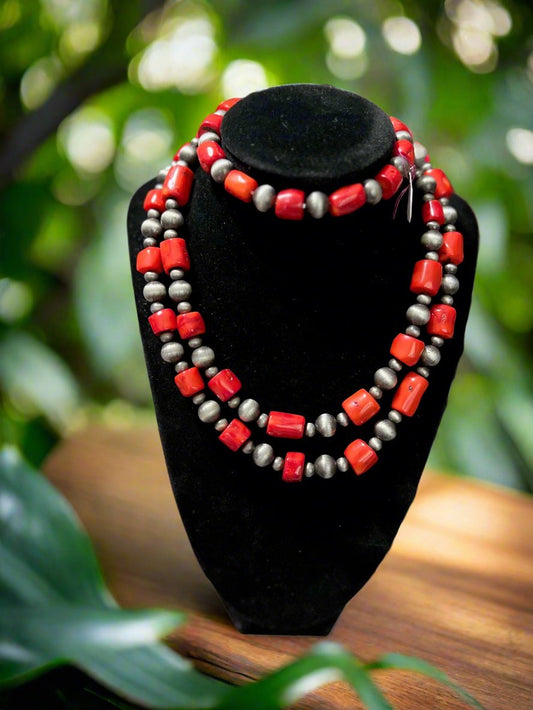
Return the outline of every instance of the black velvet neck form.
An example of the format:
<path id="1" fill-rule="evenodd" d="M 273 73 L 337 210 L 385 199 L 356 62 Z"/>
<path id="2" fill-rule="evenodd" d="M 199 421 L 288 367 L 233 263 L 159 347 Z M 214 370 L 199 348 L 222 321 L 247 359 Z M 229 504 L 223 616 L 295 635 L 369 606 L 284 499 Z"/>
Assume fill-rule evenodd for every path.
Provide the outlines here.
<path id="1" fill-rule="evenodd" d="M 455 338 L 443 346 L 443 360 L 430 376 L 431 384 L 415 417 L 401 422 L 397 439 L 385 445 L 378 464 L 366 474 L 338 473 L 331 481 L 315 477 L 300 484 L 284 484 L 279 473 L 255 467 L 249 457 L 225 449 L 210 426 L 200 423 L 194 405 L 181 397 L 173 382 L 173 368 L 160 359 L 160 344 L 148 326 L 149 307 L 142 297 L 143 277 L 134 270 L 135 257 L 141 246 L 142 199 L 154 181 L 142 187 L 132 199 L 128 220 L 134 286 L 142 337 L 166 462 L 179 509 L 198 560 L 224 602 L 236 627 L 248 633 L 327 634 L 346 603 L 367 581 L 388 550 L 412 500 L 439 423 L 462 348 L 473 282 L 477 245 L 477 226 L 470 208 L 456 195 L 451 199 L 459 214 L 458 227 L 465 237 L 465 262 L 460 268 L 461 287 L 454 301 L 458 312 Z M 406 326 L 405 310 L 415 299 L 408 289 L 414 262 L 424 255 L 419 240 L 423 230 L 418 195 L 411 224 L 407 223 L 405 199 L 393 220 L 394 199 L 341 218 L 285 222 L 234 199 L 198 167 L 184 232 L 191 257 L 192 302 L 207 322 L 206 344 L 214 346 L 219 367 L 231 367 L 243 382 L 242 397 L 255 397 L 266 413 L 272 409 L 303 414 L 312 422 L 321 412 L 339 413 L 342 401 L 360 387 L 370 388 L 374 371 L 388 362 L 391 339 Z M 395 134 L 385 113 L 362 97 L 327 86 L 292 85 L 251 94 L 229 110 L 222 123 L 222 142 L 229 157 L 259 180 L 276 186 L 331 191 L 337 187 L 375 174 L 391 155 Z M 278 453 L 303 450 L 310 461 L 323 452 L 339 457 L 350 440 L 372 436 L 373 424 L 342 429 L 331 440 L 317 437 L 299 442 L 272 441 Z M 386 394 L 381 402 L 384 415 L 391 400 Z M 264 436 L 253 426 L 255 441 Z"/>

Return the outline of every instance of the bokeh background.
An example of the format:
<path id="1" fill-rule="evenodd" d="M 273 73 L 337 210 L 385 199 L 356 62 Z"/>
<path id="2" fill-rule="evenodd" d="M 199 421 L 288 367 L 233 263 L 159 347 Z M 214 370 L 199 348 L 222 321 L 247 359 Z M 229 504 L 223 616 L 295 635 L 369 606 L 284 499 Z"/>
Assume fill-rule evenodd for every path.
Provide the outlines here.
<path id="1" fill-rule="evenodd" d="M 533 306 L 533 9 L 530 3 L 507 0 L 373 0 L 271 0 L 153 1 L 129 0 L 1 0 L 0 5 L 0 126 L 4 142 L 0 158 L 0 332 L 1 438 L 18 445 L 29 460 L 38 465 L 60 438 L 95 421 L 110 427 L 126 427 L 153 419 L 128 270 L 125 219 L 130 194 L 170 160 L 177 146 L 194 135 L 198 123 L 220 100 L 281 83 L 305 82 L 328 83 L 360 93 L 409 124 L 478 215 L 482 239 L 474 303 L 469 325 L 466 350 L 431 460 L 431 466 L 533 491 L 533 390 L 531 373 Z"/>

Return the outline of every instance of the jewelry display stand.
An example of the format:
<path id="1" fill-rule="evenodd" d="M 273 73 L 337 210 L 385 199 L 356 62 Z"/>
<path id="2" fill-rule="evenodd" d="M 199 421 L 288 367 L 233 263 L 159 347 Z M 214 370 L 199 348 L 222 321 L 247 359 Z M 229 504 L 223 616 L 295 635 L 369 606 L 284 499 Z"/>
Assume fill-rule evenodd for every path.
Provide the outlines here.
<path id="1" fill-rule="evenodd" d="M 442 362 L 431 371 L 429 387 L 414 417 L 404 417 L 395 439 L 382 448 L 377 465 L 359 477 L 351 469 L 326 480 L 316 475 L 297 484 L 282 481 L 279 471 L 254 466 L 249 456 L 226 449 L 174 385 L 174 367 L 161 359 L 161 343 L 149 327 L 150 308 L 143 296 L 144 279 L 135 269 L 136 255 L 142 247 L 143 199 L 155 180 L 138 189 L 130 204 L 128 227 L 134 289 L 147 367 L 167 467 L 179 510 L 198 561 L 221 597 L 235 626 L 244 633 L 327 635 L 346 604 L 368 580 L 389 549 L 412 500 L 444 410 L 464 341 L 464 332 L 471 299 L 478 240 L 476 220 L 469 206 L 455 194 L 449 200 L 458 213 L 457 228 L 465 237 L 459 292 L 453 296 L 457 315 L 454 337 L 442 346 Z M 376 368 L 387 363 L 392 338 L 405 329 L 405 312 L 417 298 L 408 290 L 414 262 L 420 257 L 420 235 L 426 230 L 421 218 L 421 195 L 415 192 L 412 222 L 407 221 L 406 196 L 393 217 L 396 197 L 342 217 L 285 221 L 233 198 L 198 166 L 190 202 L 184 209 L 196 307 L 204 316 L 208 334 L 204 341 L 216 349 L 219 367 L 231 367 L 243 381 L 243 395 L 259 399 L 265 411 L 299 412 L 312 422 L 322 412 L 339 412 L 346 397 L 371 383 Z M 373 176 L 390 158 L 396 137 L 387 114 L 364 98 L 329 86 L 289 85 L 251 94 L 230 109 L 222 121 L 221 144 L 232 163 L 259 181 L 281 189 L 322 190 L 326 193 Z M 375 421 L 343 428 L 332 438 L 311 437 L 300 444 L 309 460 L 326 452 L 337 458 L 356 436 L 371 437 Z M 386 392 L 381 403 L 391 402 Z"/>

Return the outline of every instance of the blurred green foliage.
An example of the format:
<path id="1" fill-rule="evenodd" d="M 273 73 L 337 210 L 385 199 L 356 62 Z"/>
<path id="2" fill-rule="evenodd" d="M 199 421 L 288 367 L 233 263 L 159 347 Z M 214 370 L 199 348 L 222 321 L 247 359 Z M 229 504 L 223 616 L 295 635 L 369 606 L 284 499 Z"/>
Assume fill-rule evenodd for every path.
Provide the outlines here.
<path id="1" fill-rule="evenodd" d="M 451 0 L 441 1 L 283 0 L 181 0 L 3 0 L 0 4 L 0 128 L 5 141 L 0 159 L 1 211 L 0 335 L 1 437 L 20 446 L 29 459 L 37 465 L 61 435 L 95 417 L 119 426 L 152 413 L 129 281 L 124 219 L 130 193 L 169 161 L 176 147 L 192 135 L 200 119 L 220 100 L 278 83 L 303 82 L 330 83 L 362 94 L 408 122 L 477 213 L 482 237 L 476 292 L 464 357 L 432 456 L 432 465 L 533 491 L 533 390 L 531 374 L 533 307 L 533 204 L 533 10 L 529 4 L 508 0 Z"/>

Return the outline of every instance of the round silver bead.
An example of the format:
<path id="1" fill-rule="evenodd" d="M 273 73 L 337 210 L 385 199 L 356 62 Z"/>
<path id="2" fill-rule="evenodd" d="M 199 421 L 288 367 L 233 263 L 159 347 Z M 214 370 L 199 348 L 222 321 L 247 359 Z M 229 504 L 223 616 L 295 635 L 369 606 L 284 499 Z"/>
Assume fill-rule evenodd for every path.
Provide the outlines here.
<path id="1" fill-rule="evenodd" d="M 424 367 L 418 367 L 417 369 L 417 373 L 423 377 L 426 378 L 428 378 L 430 374 L 430 370 L 428 368 Z"/>
<path id="2" fill-rule="evenodd" d="M 159 302 L 155 302 L 150 305 L 150 309 L 151 313 L 155 313 L 159 311 L 164 309 L 164 305 Z"/>
<path id="3" fill-rule="evenodd" d="M 434 261 L 438 261 L 439 260 L 439 256 L 437 252 L 435 251 L 427 251 L 424 258 L 430 260 Z"/>
<path id="4" fill-rule="evenodd" d="M 423 199 L 424 202 L 429 202 L 434 200 L 435 198 L 434 194 L 431 192 L 429 192 L 424 194 L 422 199 Z"/>
<path id="5" fill-rule="evenodd" d="M 187 167 L 187 165 L 186 161 L 180 159 L 172 163 L 173 167 L 175 165 L 184 166 L 182 167 Z"/>
<path id="6" fill-rule="evenodd" d="M 348 460 L 343 456 L 336 459 L 336 466 L 339 471 L 344 472 L 348 471 L 350 466 Z"/>
<path id="7" fill-rule="evenodd" d="M 186 313 L 191 312 L 192 308 L 191 304 L 187 301 L 183 301 L 178 304 L 177 309 L 178 313 L 183 314 L 181 313 Z"/>
<path id="8" fill-rule="evenodd" d="M 442 197 L 439 201 L 443 207 L 448 205 L 450 204 L 449 199 L 449 198 Z"/>
<path id="9" fill-rule="evenodd" d="M 328 479 L 334 476 L 336 472 L 336 464 L 335 460 L 332 456 L 325 454 L 318 456 L 314 463 L 315 467 L 315 472 L 324 479 Z"/>
<path id="10" fill-rule="evenodd" d="M 209 379 L 215 376 L 219 371 L 217 367 L 213 366 L 206 369 L 205 372 L 206 377 Z"/>
<path id="11" fill-rule="evenodd" d="M 305 431 L 305 435 L 310 438 L 315 436 L 316 432 L 316 428 L 314 424 L 310 422 L 306 423 Z"/>
<path id="12" fill-rule="evenodd" d="M 250 440 L 246 442 L 242 448 L 242 452 L 245 454 L 250 454 L 254 451 L 255 445 L 253 441 Z"/>
<path id="13" fill-rule="evenodd" d="M 439 223 L 436 221 L 429 221 L 427 222 L 426 223 L 426 227 L 428 230 L 435 231 L 439 229 L 440 227 Z"/>
<path id="14" fill-rule="evenodd" d="M 401 423 L 402 419 L 402 414 L 396 410 L 392 409 L 387 415 L 389 420 L 395 424 L 397 424 Z"/>
<path id="15" fill-rule="evenodd" d="M 442 226 L 442 230 L 445 231 L 454 231 L 456 230 L 456 226 L 453 224 L 446 224 Z"/>
<path id="16" fill-rule="evenodd" d="M 444 274 L 441 285 L 443 291 L 448 294 L 453 295 L 458 291 L 459 287 L 459 281 L 455 275 L 451 274 Z"/>
<path id="17" fill-rule="evenodd" d="M 192 397 L 192 400 L 193 404 L 197 405 L 197 406 L 202 404 L 206 399 L 206 395 L 204 392 L 200 392 Z"/>
<path id="18" fill-rule="evenodd" d="M 143 247 L 147 247 L 156 246 L 157 244 L 157 240 L 152 237 L 148 237 L 143 239 Z"/>
<path id="19" fill-rule="evenodd" d="M 215 426 L 215 430 L 219 432 L 223 431 L 227 428 L 228 424 L 228 420 L 224 418 L 220 418 L 216 423 Z"/>
<path id="20" fill-rule="evenodd" d="M 164 361 L 168 363 L 175 363 L 180 361 L 184 354 L 184 349 L 180 342 L 172 341 L 163 345 L 161 349 L 161 356 Z"/>
<path id="21" fill-rule="evenodd" d="M 437 230 L 429 230 L 424 232 L 421 238 L 421 244 L 428 249 L 433 250 L 437 250 L 442 246 L 443 240 L 442 234 Z"/>
<path id="22" fill-rule="evenodd" d="M 400 130 L 396 132 L 396 140 L 398 141 L 403 140 L 407 140 L 412 143 L 413 141 L 411 134 L 408 131 L 404 130 Z"/>
<path id="23" fill-rule="evenodd" d="M 419 337 L 421 332 L 419 327 L 414 325 L 411 325 L 407 327 L 405 331 L 407 335 L 410 335 L 414 337 Z"/>
<path id="24" fill-rule="evenodd" d="M 257 424 L 260 428 L 264 428 L 266 427 L 268 423 L 269 415 L 265 413 L 261 413 L 263 414 L 260 414 L 257 420 Z"/>
<path id="25" fill-rule="evenodd" d="M 147 212 L 147 217 L 150 218 L 159 219 L 160 214 L 158 210 L 153 209 L 149 209 Z"/>
<path id="26" fill-rule="evenodd" d="M 157 183 L 164 183 L 166 177 L 170 166 L 166 166 L 166 167 L 160 170 L 157 175 L 156 179 Z"/>
<path id="27" fill-rule="evenodd" d="M 169 274 L 172 280 L 179 280 L 183 278 L 185 274 L 185 272 L 181 269 L 172 269 Z"/>
<path id="28" fill-rule="evenodd" d="M 179 361 L 175 366 L 175 372 L 179 374 L 180 372 L 184 372 L 185 370 L 189 369 L 189 364 L 185 361 Z"/>
<path id="29" fill-rule="evenodd" d="M 256 400 L 248 398 L 242 401 L 240 405 L 238 410 L 238 414 L 240 418 L 243 422 L 250 422 L 256 420 L 259 416 L 260 412 L 260 408 L 259 404 Z"/>
<path id="30" fill-rule="evenodd" d="M 215 182 L 219 183 L 223 183 L 229 172 L 233 169 L 233 165 L 229 160 L 225 159 L 220 159 L 215 161 L 211 167 L 211 176 Z"/>
<path id="31" fill-rule="evenodd" d="M 305 475 L 307 478 L 311 478 L 315 473 L 315 467 L 313 463 L 309 462 L 305 464 Z"/>
<path id="32" fill-rule="evenodd" d="M 177 237 L 178 235 L 177 231 L 173 229 L 167 229 L 166 231 L 165 229 L 163 236 L 165 240 L 169 239 L 173 239 Z"/>
<path id="33" fill-rule="evenodd" d="M 409 164 L 407 160 L 403 157 L 398 155 L 393 157 L 390 162 L 400 173 L 404 178 L 408 176 L 409 172 Z"/>
<path id="34" fill-rule="evenodd" d="M 236 396 L 232 398 L 227 402 L 229 408 L 233 409 L 237 409 L 239 407 L 241 400 L 240 396 Z"/>
<path id="35" fill-rule="evenodd" d="M 194 336 L 196 337 L 193 337 L 188 340 L 188 344 L 191 349 L 195 349 L 199 348 L 202 344 L 202 338 L 198 336 Z"/>
<path id="36" fill-rule="evenodd" d="M 277 471 L 281 471 L 284 465 L 284 458 L 280 456 L 276 456 L 278 457 L 275 457 L 273 462 L 272 465 L 273 470 Z"/>
<path id="37" fill-rule="evenodd" d="M 380 184 L 376 180 L 372 179 L 367 179 L 363 184 L 366 196 L 366 200 L 368 204 L 373 205 L 377 204 L 382 198 L 382 189 Z"/>
<path id="38" fill-rule="evenodd" d="M 149 302 L 154 302 L 163 299 L 166 295 L 166 288 L 161 282 L 157 281 L 153 281 L 146 284 L 143 289 L 143 295 L 145 299 Z"/>
<path id="39" fill-rule="evenodd" d="M 161 224 L 164 229 L 169 229 L 176 230 L 183 226 L 184 220 L 182 213 L 177 210 L 167 210 L 162 213 L 161 218 Z"/>
<path id="40" fill-rule="evenodd" d="M 443 208 L 444 216 L 446 224 L 455 224 L 457 220 L 458 216 L 456 209 L 450 205 L 445 205 Z"/>
<path id="41" fill-rule="evenodd" d="M 432 345 L 426 345 L 421 355 L 421 361 L 423 365 L 431 367 L 435 366 L 439 363 L 441 359 L 441 355 L 440 350 L 436 347 Z"/>
<path id="42" fill-rule="evenodd" d="M 192 294 L 192 287 L 190 283 L 184 280 L 176 280 L 171 283 L 168 292 L 169 297 L 175 302 L 180 302 L 188 300 Z"/>
<path id="43" fill-rule="evenodd" d="M 213 400 L 208 400 L 203 402 L 200 406 L 198 410 L 198 417 L 202 422 L 211 424 L 216 422 L 219 418 L 221 409 L 219 403 Z"/>
<path id="44" fill-rule="evenodd" d="M 336 415 L 336 419 L 339 425 L 346 427 L 348 426 L 350 422 L 348 417 L 345 412 L 341 412 Z"/>
<path id="45" fill-rule="evenodd" d="M 436 186 L 436 180 L 432 176 L 426 175 L 422 175 L 417 179 L 416 183 L 416 187 L 420 190 L 425 193 L 434 193 Z"/>
<path id="46" fill-rule="evenodd" d="M 198 139 L 196 136 L 192 138 L 190 142 L 191 143 L 195 146 L 199 145 L 198 144 Z"/>
<path id="47" fill-rule="evenodd" d="M 457 272 L 457 266 L 454 264 L 446 264 L 444 267 L 444 272 L 448 274 L 456 274 Z"/>
<path id="48" fill-rule="evenodd" d="M 381 420 L 374 425 L 374 431 L 376 436 L 383 441 L 389 441 L 393 440 L 396 436 L 396 426 L 393 422 L 388 419 L 384 420 Z"/>
<path id="49" fill-rule="evenodd" d="M 424 294 L 419 294 L 417 297 L 417 302 L 427 306 L 431 304 L 432 299 L 430 295 Z"/>
<path id="50" fill-rule="evenodd" d="M 391 368 L 387 367 L 382 367 L 377 370 L 374 375 L 374 381 L 376 386 L 383 390 L 388 390 L 392 389 L 396 386 L 397 382 L 397 375 Z"/>
<path id="51" fill-rule="evenodd" d="M 431 344 L 438 348 L 442 347 L 444 343 L 444 339 L 439 336 L 432 336 L 431 339 Z"/>
<path id="52" fill-rule="evenodd" d="M 388 363 L 388 366 L 393 370 L 397 372 L 401 371 L 403 367 L 402 363 L 400 362 L 395 358 L 391 358 Z"/>
<path id="53" fill-rule="evenodd" d="M 429 309 L 423 304 L 416 303 L 410 306 L 407 310 L 406 315 L 408 320 L 413 324 L 419 326 L 425 325 L 429 321 L 430 315 Z"/>
<path id="54" fill-rule="evenodd" d="M 160 340 L 162 343 L 166 343 L 172 341 L 173 339 L 173 333 L 169 331 L 165 331 L 159 335 Z"/>
<path id="55" fill-rule="evenodd" d="M 172 198 L 170 198 L 166 200 L 165 205 L 166 210 L 168 210 L 177 209 L 179 205 L 177 201 Z"/>
<path id="56" fill-rule="evenodd" d="M 444 304 L 449 305 L 453 305 L 454 300 L 453 297 L 454 296 L 447 295 L 443 295 L 441 298 L 441 302 Z"/>
<path id="57" fill-rule="evenodd" d="M 381 398 L 383 393 L 381 388 L 376 386 L 372 386 L 371 388 L 370 386 L 369 392 L 374 399 L 379 399 Z"/>
<path id="58" fill-rule="evenodd" d="M 257 210 L 262 213 L 266 212 L 274 205 L 276 194 L 275 189 L 270 185 L 264 184 L 258 186 L 254 191 L 252 195 L 252 200 Z"/>
<path id="59" fill-rule="evenodd" d="M 179 153 L 179 158 L 184 161 L 190 164 L 193 163 L 196 158 L 197 154 L 196 150 L 196 146 L 191 143 L 186 143 L 181 149 Z"/>
<path id="60" fill-rule="evenodd" d="M 337 426 L 337 421 L 335 417 L 327 413 L 323 413 L 316 418 L 315 425 L 316 429 L 321 436 L 328 438 L 334 436 L 336 432 Z"/>
<path id="61" fill-rule="evenodd" d="M 368 442 L 369 446 L 375 450 L 376 452 L 381 450 L 382 448 L 382 442 L 379 438 L 375 437 L 371 437 Z"/>
<path id="62" fill-rule="evenodd" d="M 415 165 L 420 168 L 425 163 L 426 159 L 428 153 L 426 147 L 418 141 L 414 141 Z"/>
<path id="63" fill-rule="evenodd" d="M 141 231 L 144 237 L 150 237 L 154 238 L 160 235 L 162 231 L 161 225 L 159 221 L 152 218 L 150 218 L 143 221 L 141 227 Z"/>
<path id="64" fill-rule="evenodd" d="M 191 357 L 193 364 L 197 367 L 201 368 L 205 368 L 210 367 L 213 363 L 215 359 L 215 354 L 212 348 L 205 346 L 200 346 L 194 350 Z"/>
<path id="65" fill-rule="evenodd" d="M 259 467 L 265 467 L 269 465 L 273 462 L 274 458 L 274 453 L 273 449 L 271 445 L 265 443 L 261 443 L 254 448 L 253 455 L 253 460 L 255 464 Z"/>
<path id="66" fill-rule="evenodd" d="M 314 219 L 320 219 L 327 214 L 329 207 L 329 199 L 327 195 L 320 191 L 312 191 L 306 198 L 306 210 Z"/>
<path id="67" fill-rule="evenodd" d="M 210 141 L 220 142 L 220 138 L 218 134 L 212 131 L 205 131 L 198 139 L 198 145 L 200 145 L 205 142 Z"/>

